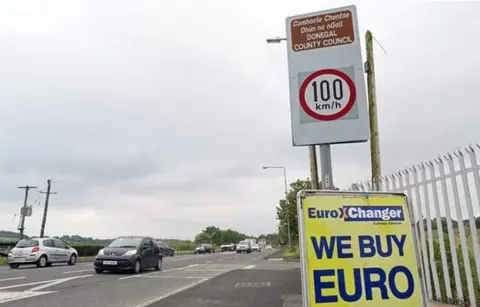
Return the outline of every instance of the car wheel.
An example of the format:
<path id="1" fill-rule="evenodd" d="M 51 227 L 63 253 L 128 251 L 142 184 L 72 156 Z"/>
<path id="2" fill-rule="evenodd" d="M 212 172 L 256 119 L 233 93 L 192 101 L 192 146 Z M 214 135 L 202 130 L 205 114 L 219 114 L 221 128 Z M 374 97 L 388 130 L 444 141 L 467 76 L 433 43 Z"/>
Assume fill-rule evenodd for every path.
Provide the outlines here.
<path id="1" fill-rule="evenodd" d="M 155 270 L 159 271 L 161 270 L 163 265 L 163 261 L 161 257 L 159 257 L 158 261 L 154 268 Z"/>
<path id="2" fill-rule="evenodd" d="M 9 267 L 13 269 L 17 269 L 19 266 L 19 264 L 9 264 Z"/>
<path id="3" fill-rule="evenodd" d="M 172 252 L 171 256 L 173 257 L 174 256 L 174 252 Z"/>
<path id="4" fill-rule="evenodd" d="M 47 266 L 47 257 L 44 255 L 42 255 L 38 260 L 36 264 L 36 265 L 38 268 L 42 268 Z"/>
<path id="5" fill-rule="evenodd" d="M 52 262 L 48 262 L 46 266 L 49 267 L 50 267 L 54 264 Z"/>
<path id="6" fill-rule="evenodd" d="M 103 272 L 103 270 L 101 269 L 95 268 L 95 272 L 98 274 L 104 273 Z"/>
<path id="7" fill-rule="evenodd" d="M 133 263 L 132 273 L 136 274 L 140 273 L 141 269 L 141 264 L 140 260 L 136 259 L 138 260 L 135 260 L 134 265 Z"/>
<path id="8" fill-rule="evenodd" d="M 68 262 L 68 265 L 75 265 L 77 261 L 77 257 L 76 254 L 72 254 Z"/>

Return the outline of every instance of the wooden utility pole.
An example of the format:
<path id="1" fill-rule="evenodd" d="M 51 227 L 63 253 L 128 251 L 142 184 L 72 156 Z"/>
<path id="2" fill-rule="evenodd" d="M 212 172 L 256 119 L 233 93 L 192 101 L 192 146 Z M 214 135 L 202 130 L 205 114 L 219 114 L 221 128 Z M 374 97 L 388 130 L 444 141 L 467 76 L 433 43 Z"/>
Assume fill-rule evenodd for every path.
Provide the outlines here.
<path id="1" fill-rule="evenodd" d="M 317 158 L 316 149 L 315 145 L 310 145 L 309 148 L 309 153 L 310 169 L 310 173 L 312 185 L 312 189 L 314 190 L 318 190 L 319 189 L 318 168 Z"/>
<path id="2" fill-rule="evenodd" d="M 380 191 L 381 169 L 379 137 L 378 126 L 377 107 L 376 98 L 375 77 L 375 73 L 373 49 L 373 37 L 371 31 L 366 31 L 366 48 L 367 60 L 366 65 L 368 98 L 369 106 L 369 113 L 371 137 L 370 141 L 371 155 L 372 183 L 372 185 L 375 191 Z"/>
<path id="3" fill-rule="evenodd" d="M 44 237 L 44 233 L 46 224 L 47 214 L 48 212 L 49 198 L 51 194 L 57 194 L 57 192 L 51 192 L 51 179 L 48 179 L 47 182 L 47 191 L 45 192 L 39 192 L 42 194 L 46 194 L 44 209 L 44 210 L 41 227 L 40 236 L 42 238 Z"/>
<path id="4" fill-rule="evenodd" d="M 31 186 L 27 185 L 25 186 L 21 186 L 17 187 L 20 189 L 24 189 L 25 190 L 24 203 L 21 211 L 20 220 L 20 225 L 18 228 L 18 229 L 20 232 L 20 240 L 22 240 L 24 236 L 25 222 L 26 213 L 27 207 L 28 197 L 29 191 L 30 189 L 34 189 L 38 188 L 35 186 Z"/>

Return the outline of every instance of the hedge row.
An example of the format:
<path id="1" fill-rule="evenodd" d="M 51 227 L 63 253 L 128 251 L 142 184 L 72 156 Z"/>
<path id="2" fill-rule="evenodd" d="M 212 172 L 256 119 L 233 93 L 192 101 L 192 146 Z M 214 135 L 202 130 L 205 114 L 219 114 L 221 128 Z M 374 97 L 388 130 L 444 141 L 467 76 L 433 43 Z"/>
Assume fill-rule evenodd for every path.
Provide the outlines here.
<path id="1" fill-rule="evenodd" d="M 101 249 L 105 247 L 102 245 L 97 245 L 73 244 L 72 247 L 76 249 L 78 252 L 78 256 L 81 257 L 96 256 Z"/>
<path id="2" fill-rule="evenodd" d="M 105 247 L 102 245 L 98 245 L 76 244 L 72 244 L 71 246 L 75 248 L 78 252 L 80 258 L 81 257 L 96 256 L 100 250 Z M 195 250 L 195 244 L 191 243 L 181 243 L 177 244 L 171 244 L 170 246 L 174 248 L 176 252 L 177 251 L 191 251 Z"/>

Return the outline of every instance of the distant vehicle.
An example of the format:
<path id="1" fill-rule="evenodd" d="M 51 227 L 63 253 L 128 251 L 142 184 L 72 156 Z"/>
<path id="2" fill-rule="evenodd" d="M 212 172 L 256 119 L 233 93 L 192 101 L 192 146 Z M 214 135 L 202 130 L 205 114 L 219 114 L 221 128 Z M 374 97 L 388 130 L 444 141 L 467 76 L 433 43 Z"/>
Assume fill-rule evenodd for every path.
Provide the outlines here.
<path id="1" fill-rule="evenodd" d="M 251 242 L 247 240 L 242 240 L 244 241 L 240 241 L 237 245 L 236 250 L 237 253 L 244 253 L 242 252 L 251 253 L 252 251 L 252 249 Z"/>
<path id="2" fill-rule="evenodd" d="M 265 250 L 272 250 L 272 246 L 271 245 L 267 245 L 265 248 Z"/>
<path id="3" fill-rule="evenodd" d="M 196 248 L 194 252 L 194 254 L 200 254 L 211 253 L 215 253 L 215 249 L 212 244 L 202 244 Z"/>
<path id="4" fill-rule="evenodd" d="M 261 246 L 258 244 L 253 244 L 252 247 L 252 251 L 259 252 L 261 251 Z"/>
<path id="5" fill-rule="evenodd" d="M 94 261 L 94 268 L 97 273 L 101 273 L 104 271 L 129 271 L 132 273 L 138 273 L 147 268 L 153 268 L 156 270 L 161 270 L 163 262 L 163 254 L 152 238 L 148 237 L 142 237 L 131 236 L 127 237 L 120 237 L 116 239 L 107 246 L 99 251 Z"/>
<path id="6" fill-rule="evenodd" d="M 158 240 L 155 241 L 157 245 L 163 254 L 164 257 L 169 256 L 173 257 L 175 252 L 174 248 L 173 248 L 168 245 L 168 243 Z"/>
<path id="7" fill-rule="evenodd" d="M 75 265 L 78 258 L 78 253 L 76 249 L 71 247 L 61 240 L 53 238 L 33 238 L 26 240 L 20 240 L 9 252 L 7 257 L 10 268 L 14 269 L 19 267 L 21 265 L 35 264 L 39 268 L 52 266 L 53 263 L 67 263 L 70 265 Z"/>
<path id="8" fill-rule="evenodd" d="M 220 248 L 222 252 L 227 251 L 235 251 L 236 247 L 235 244 L 231 243 L 232 244 L 224 244 L 220 246 Z"/>

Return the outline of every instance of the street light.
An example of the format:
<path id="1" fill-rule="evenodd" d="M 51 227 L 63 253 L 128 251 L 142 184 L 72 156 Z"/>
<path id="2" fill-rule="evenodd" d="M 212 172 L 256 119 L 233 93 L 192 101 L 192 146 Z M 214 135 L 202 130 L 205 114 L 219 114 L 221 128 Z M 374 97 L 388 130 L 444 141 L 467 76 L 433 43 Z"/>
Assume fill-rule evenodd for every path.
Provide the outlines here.
<path id="1" fill-rule="evenodd" d="M 266 42 L 270 44 L 273 43 L 281 43 L 281 41 L 285 41 L 288 39 L 284 38 L 281 38 L 277 36 L 278 37 L 272 38 L 268 38 L 267 37 Z"/>
<path id="2" fill-rule="evenodd" d="M 265 170 L 270 169 L 283 169 L 284 176 L 285 202 L 287 205 L 288 201 L 287 197 L 288 195 L 288 187 L 287 176 L 286 167 L 282 166 L 264 166 L 261 168 Z M 289 248 L 291 251 L 291 235 L 290 230 L 289 211 L 287 206 L 287 222 L 288 242 Z"/>
<path id="3" fill-rule="evenodd" d="M 315 145 L 312 145 L 308 146 L 309 150 L 310 170 L 312 186 L 312 189 L 319 189 L 318 182 L 319 182 L 318 178 L 318 174 L 317 157 L 316 152 Z M 266 41 L 267 44 L 271 44 L 280 43 L 283 41 L 287 41 L 287 38 L 283 37 L 278 37 L 278 36 L 274 38 L 267 38 Z M 322 157 L 322 149 L 320 153 Z"/>

